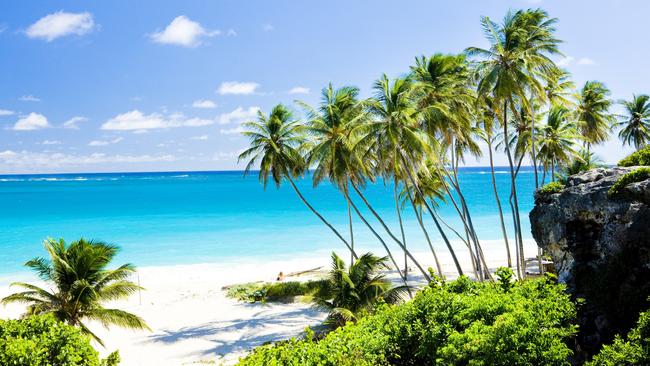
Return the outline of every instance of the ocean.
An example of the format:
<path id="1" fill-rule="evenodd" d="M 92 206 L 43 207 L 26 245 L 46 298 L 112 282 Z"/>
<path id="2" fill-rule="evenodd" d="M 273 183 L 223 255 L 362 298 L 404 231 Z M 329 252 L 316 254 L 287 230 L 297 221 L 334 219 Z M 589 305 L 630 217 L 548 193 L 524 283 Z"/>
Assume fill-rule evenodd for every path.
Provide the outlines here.
<path id="1" fill-rule="evenodd" d="M 23 264 L 32 257 L 45 255 L 42 242 L 49 237 L 70 241 L 80 238 L 101 240 L 117 244 L 122 248 L 116 261 L 133 263 L 137 266 L 234 262 L 248 258 L 261 260 L 319 253 L 326 255 L 332 251 L 347 255 L 344 245 L 303 205 L 289 184 L 283 184 L 278 190 L 272 183 L 265 189 L 258 180 L 256 172 L 244 177 L 241 171 L 217 172 L 104 173 L 40 175 L 0 175 L 0 277 L 24 271 Z M 460 169 L 460 182 L 480 239 L 503 248 L 501 231 L 488 167 L 472 167 Z M 297 181 L 297 185 L 313 206 L 344 235 L 348 235 L 347 205 L 333 185 L 325 182 L 314 188 L 309 176 Z M 395 233 L 399 232 L 391 184 L 380 181 L 366 186 L 366 196 Z M 532 169 L 523 167 L 517 180 L 524 237 L 531 238 L 528 214 L 533 205 L 534 182 Z M 411 207 L 406 205 L 403 212 L 408 247 L 423 251 L 427 248 Z M 357 248 L 384 254 L 380 246 L 356 216 L 353 223 Z M 506 221 L 511 224 L 508 168 L 499 167 L 496 174 Z M 461 232 L 462 226 L 452 205 L 441 203 L 438 209 L 442 218 Z M 430 218 L 424 217 L 431 236 L 438 250 L 446 250 Z M 509 224 L 510 239 L 514 234 Z M 358 207 L 364 206 L 357 198 Z"/>

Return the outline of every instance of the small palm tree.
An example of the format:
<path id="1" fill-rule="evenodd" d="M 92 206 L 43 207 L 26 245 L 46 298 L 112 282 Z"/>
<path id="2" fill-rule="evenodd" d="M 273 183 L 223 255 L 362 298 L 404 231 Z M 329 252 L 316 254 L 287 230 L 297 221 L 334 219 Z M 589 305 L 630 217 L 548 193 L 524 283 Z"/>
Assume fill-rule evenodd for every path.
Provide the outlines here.
<path id="1" fill-rule="evenodd" d="M 585 149 L 580 149 L 577 154 L 573 158 L 569 164 L 562 170 L 559 180 L 564 182 L 571 175 L 577 174 L 584 171 L 597 168 L 606 166 L 600 158 L 595 154 Z"/>
<path id="2" fill-rule="evenodd" d="M 117 246 L 97 241 L 78 240 L 67 245 L 63 239 L 58 240 L 48 239 L 44 245 L 51 259 L 38 257 L 28 261 L 25 265 L 36 272 L 41 279 L 51 285 L 53 289 L 49 291 L 31 284 L 16 282 L 11 285 L 24 288 L 26 291 L 13 294 L 2 299 L 2 303 L 26 303 L 30 305 L 25 316 L 51 313 L 59 320 L 78 327 L 102 345 L 102 341 L 81 321 L 88 320 L 98 321 L 106 327 L 113 325 L 134 329 L 149 329 L 144 320 L 137 316 L 122 310 L 104 308 L 102 303 L 125 298 L 142 288 L 126 279 L 136 271 L 132 264 L 124 264 L 115 269 L 106 269 L 119 250 Z"/>
<path id="3" fill-rule="evenodd" d="M 576 111 L 579 131 L 584 138 L 586 149 L 590 150 L 592 144 L 598 144 L 607 140 L 614 118 L 609 112 L 612 102 L 609 98 L 610 91 L 603 83 L 596 81 L 587 81 L 577 96 L 578 103 Z"/>
<path id="4" fill-rule="evenodd" d="M 392 304 L 402 300 L 407 290 L 406 286 L 393 287 L 391 282 L 377 271 L 388 268 L 386 264 L 388 257 L 377 257 L 370 253 L 363 254 L 348 268 L 343 260 L 334 251 L 331 256 L 332 260 L 332 268 L 328 277 L 328 284 L 321 295 L 314 298 L 314 306 L 329 313 L 325 323 L 335 328 L 343 325 L 349 321 L 356 322 L 362 313 L 372 311 L 374 306 L 380 301 Z"/>
<path id="5" fill-rule="evenodd" d="M 633 145 L 638 150 L 647 145 L 650 140 L 650 96 L 646 95 L 634 95 L 631 101 L 621 101 L 626 113 L 616 125 L 622 127 L 619 133 L 619 137 L 624 144 Z"/>
<path id="6" fill-rule="evenodd" d="M 579 136 L 576 131 L 573 124 L 570 120 L 570 112 L 567 108 L 560 106 L 553 106 L 548 114 L 546 125 L 542 129 L 542 138 L 539 155 L 543 162 L 545 168 L 551 167 L 552 181 L 555 181 L 555 173 L 558 166 L 568 164 L 574 157 L 578 155 L 574 147 Z"/>

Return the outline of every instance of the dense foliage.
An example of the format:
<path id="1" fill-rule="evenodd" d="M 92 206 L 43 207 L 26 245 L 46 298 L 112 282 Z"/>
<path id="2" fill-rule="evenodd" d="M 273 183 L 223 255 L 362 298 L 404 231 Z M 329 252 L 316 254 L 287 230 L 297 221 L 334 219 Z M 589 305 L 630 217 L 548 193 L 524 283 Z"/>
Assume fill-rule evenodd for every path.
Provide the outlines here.
<path id="1" fill-rule="evenodd" d="M 614 185 L 608 190 L 608 195 L 613 196 L 619 194 L 626 185 L 636 182 L 639 182 L 644 180 L 650 178 L 650 167 L 642 167 L 629 172 L 618 178 Z"/>
<path id="2" fill-rule="evenodd" d="M 621 160 L 617 165 L 625 167 L 632 166 L 645 166 L 650 165 L 650 146 L 646 146 L 645 148 L 638 150 Z"/>
<path id="3" fill-rule="evenodd" d="M 107 359 L 100 362 L 97 351 L 91 346 L 89 337 L 83 334 L 79 329 L 57 321 L 54 316 L 34 316 L 20 320 L 0 320 L 0 365 L 31 366 L 61 365 L 70 366 L 108 366 L 117 365 L 119 357 L 116 352 L 110 355 Z"/>
<path id="4" fill-rule="evenodd" d="M 572 324 L 576 311 L 562 285 L 558 285 L 549 277 L 510 284 L 509 280 L 498 283 L 474 282 L 463 276 L 457 280 L 447 283 L 435 280 L 426 288 L 418 293 L 412 301 L 399 305 L 379 305 L 376 313 L 359 320 L 357 324 L 350 323 L 330 333 L 320 341 L 313 340 L 310 330 L 304 340 L 293 339 L 275 344 L 259 347 L 248 356 L 240 361 L 240 365 L 415 365 L 427 364 L 448 365 L 569 365 L 568 359 L 572 352 L 566 342 L 576 333 L 576 326 Z"/>
<path id="5" fill-rule="evenodd" d="M 625 340 L 618 335 L 612 344 L 604 346 L 601 350 L 588 365 L 591 366 L 615 366 L 650 365 L 650 310 L 641 314 L 636 327 L 630 331 Z"/>
<path id="6" fill-rule="evenodd" d="M 540 194 L 544 195 L 558 193 L 562 191 L 565 187 L 565 185 L 558 181 L 554 181 L 556 182 L 551 182 L 545 185 L 541 188 L 539 189 L 538 194 Z"/>
<path id="7" fill-rule="evenodd" d="M 69 244 L 62 240 L 47 239 L 45 245 L 49 258 L 36 257 L 25 264 L 50 286 L 47 290 L 28 283 L 16 282 L 11 285 L 21 287 L 24 291 L 12 294 L 2 299 L 0 303 L 28 303 L 26 315 L 52 314 L 59 320 L 78 327 L 102 345 L 102 341 L 86 327 L 82 320 L 91 319 L 101 322 L 105 326 L 114 325 L 134 329 L 150 329 L 140 317 L 122 310 L 102 307 L 104 302 L 123 299 L 142 288 L 127 279 L 136 271 L 132 264 L 125 264 L 113 269 L 107 268 L 119 250 L 117 246 L 97 241 L 87 241 L 82 238 Z"/>

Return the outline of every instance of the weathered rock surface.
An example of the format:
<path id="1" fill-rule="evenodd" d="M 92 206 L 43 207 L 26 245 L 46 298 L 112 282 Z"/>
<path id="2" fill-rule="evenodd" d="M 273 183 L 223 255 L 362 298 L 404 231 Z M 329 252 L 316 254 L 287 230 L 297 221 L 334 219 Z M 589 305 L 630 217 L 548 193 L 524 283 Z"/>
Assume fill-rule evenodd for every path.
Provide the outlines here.
<path id="1" fill-rule="evenodd" d="M 560 281 L 565 282 L 575 297 L 585 299 L 579 310 L 580 334 L 577 341 L 579 350 L 588 355 L 593 353 L 602 343 L 610 341 L 616 333 L 626 333 L 634 324 L 640 311 L 647 309 L 650 304 L 647 299 L 650 294 L 650 179 L 627 185 L 619 195 L 609 197 L 607 192 L 620 176 L 635 168 L 607 168 L 595 169 L 570 177 L 564 190 L 557 194 L 536 195 L 534 208 L 530 214 L 532 233 L 539 246 L 553 257 Z"/>

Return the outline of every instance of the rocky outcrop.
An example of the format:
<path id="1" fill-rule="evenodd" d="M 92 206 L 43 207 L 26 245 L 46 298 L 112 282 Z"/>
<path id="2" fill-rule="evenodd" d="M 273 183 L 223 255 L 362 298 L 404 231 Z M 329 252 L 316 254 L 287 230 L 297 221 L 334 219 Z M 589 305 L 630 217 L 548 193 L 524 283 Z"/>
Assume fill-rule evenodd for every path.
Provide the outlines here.
<path id="1" fill-rule="evenodd" d="M 639 312 L 648 308 L 650 292 L 650 179 L 629 184 L 616 196 L 610 197 L 607 192 L 620 176 L 635 168 L 609 168 L 595 169 L 570 177 L 564 190 L 553 194 L 536 194 L 535 206 L 530 215 L 532 233 L 539 246 L 553 257 L 560 281 L 565 282 L 575 298 L 585 299 L 579 310 L 580 333 L 578 339 L 578 349 L 586 355 L 593 353 L 602 343 L 610 341 L 616 333 L 624 333 L 631 328 L 638 317 Z"/>

